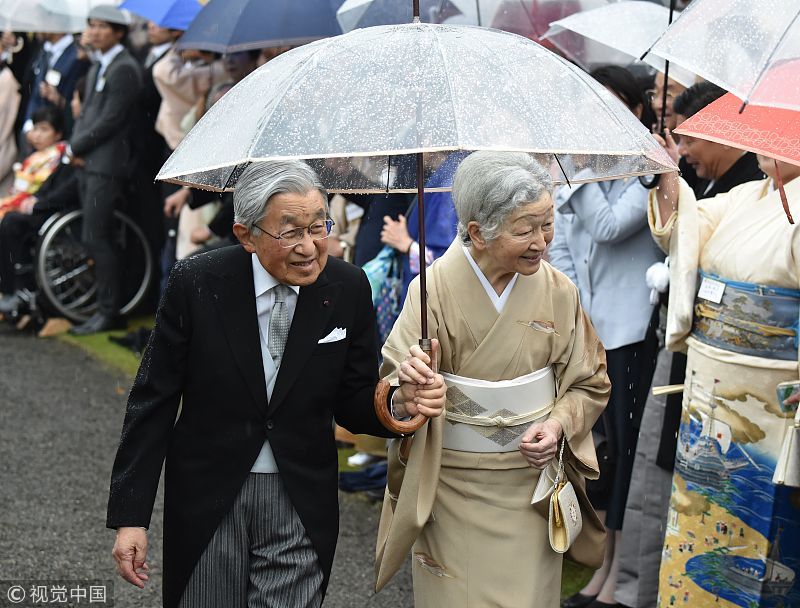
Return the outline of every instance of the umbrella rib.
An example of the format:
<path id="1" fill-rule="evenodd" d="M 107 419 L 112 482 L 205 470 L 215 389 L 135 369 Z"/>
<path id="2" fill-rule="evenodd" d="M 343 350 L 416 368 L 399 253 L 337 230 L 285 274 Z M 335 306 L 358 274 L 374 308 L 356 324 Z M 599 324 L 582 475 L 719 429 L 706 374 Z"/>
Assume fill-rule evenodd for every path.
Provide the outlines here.
<path id="1" fill-rule="evenodd" d="M 605 109 L 605 113 L 611 117 L 626 134 L 635 142 L 639 141 L 637 135 L 628 128 L 615 113 L 611 111 L 607 103 L 595 88 L 596 81 L 588 74 L 582 71 L 578 71 L 574 70 L 572 65 L 565 59 L 557 55 L 555 57 L 569 68 L 569 73 L 584 83 L 600 103 L 601 108 Z M 624 107 L 621 101 L 618 102 Z"/>
<path id="2" fill-rule="evenodd" d="M 308 70 L 309 61 L 333 45 L 322 45 L 317 51 L 310 53 L 307 57 L 303 59 L 301 66 L 296 70 L 289 81 L 289 84 L 284 89 L 274 104 L 269 114 L 265 116 L 259 127 L 255 132 L 248 149 L 249 153 L 248 156 L 252 157 L 252 152 L 254 144 L 258 141 L 270 122 L 274 114 L 287 95 L 305 74 Z"/>
<path id="3" fill-rule="evenodd" d="M 751 87 L 743 101 L 744 103 L 740 112 L 744 110 L 744 106 L 749 103 L 750 97 L 760 83 L 763 78 L 768 71 L 768 67 L 772 59 L 787 37 L 789 32 L 800 17 L 800 8 L 798 8 L 796 13 L 787 26 L 779 39 L 766 59 L 762 68 L 755 81 Z"/>
<path id="4" fill-rule="evenodd" d="M 454 98 L 455 98 L 452 81 L 450 74 L 450 65 L 440 43 L 440 38 L 438 33 L 435 28 L 430 28 L 433 32 L 437 48 L 442 59 L 443 64 L 445 64 L 445 75 L 450 96 L 450 106 L 453 111 L 453 121 L 455 126 L 456 138 L 456 143 L 460 146 L 462 141 L 461 136 L 461 132 L 459 124 L 457 112 L 455 110 Z"/>

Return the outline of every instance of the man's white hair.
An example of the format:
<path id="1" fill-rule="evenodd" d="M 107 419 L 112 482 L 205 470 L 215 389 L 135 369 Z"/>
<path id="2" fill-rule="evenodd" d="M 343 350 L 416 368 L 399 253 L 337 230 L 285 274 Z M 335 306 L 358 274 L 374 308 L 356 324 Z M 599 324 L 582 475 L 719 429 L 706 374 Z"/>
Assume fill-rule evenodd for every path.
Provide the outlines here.
<path id="1" fill-rule="evenodd" d="M 328 194 L 314 170 L 306 163 L 300 160 L 283 160 L 279 161 L 253 162 L 245 169 L 237 181 L 234 196 L 234 220 L 252 230 L 263 217 L 271 196 L 282 193 L 304 194 L 316 188 L 323 196 L 327 212 Z"/>

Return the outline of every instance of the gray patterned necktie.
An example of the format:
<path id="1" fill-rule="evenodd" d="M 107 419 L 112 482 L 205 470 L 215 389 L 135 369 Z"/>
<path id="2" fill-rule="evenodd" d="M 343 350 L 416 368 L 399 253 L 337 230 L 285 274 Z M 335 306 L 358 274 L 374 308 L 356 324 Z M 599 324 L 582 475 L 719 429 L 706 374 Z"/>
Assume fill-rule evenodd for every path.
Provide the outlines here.
<path id="1" fill-rule="evenodd" d="M 270 317 L 269 327 L 268 350 L 277 368 L 280 363 L 288 336 L 290 325 L 286 300 L 291 290 L 285 285 L 279 284 L 273 288 L 274 298 L 274 302 Z"/>

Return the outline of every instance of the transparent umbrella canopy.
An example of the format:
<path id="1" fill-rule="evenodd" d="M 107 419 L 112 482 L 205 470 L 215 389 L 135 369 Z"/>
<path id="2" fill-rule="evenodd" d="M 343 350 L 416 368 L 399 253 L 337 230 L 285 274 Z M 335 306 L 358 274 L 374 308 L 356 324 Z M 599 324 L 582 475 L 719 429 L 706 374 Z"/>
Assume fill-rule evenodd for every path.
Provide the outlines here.
<path id="1" fill-rule="evenodd" d="M 587 55 L 588 47 L 574 44 L 574 37 L 579 36 L 599 43 L 617 52 L 616 56 L 610 55 L 605 58 L 608 63 L 626 63 L 640 58 L 666 30 L 669 24 L 669 9 L 665 6 L 642 0 L 625 0 L 587 11 L 580 12 L 551 23 L 550 28 L 543 37 L 551 42 L 568 57 L 586 69 L 590 68 L 594 62 L 591 57 Z M 669 77 L 688 87 L 694 83 L 694 74 L 673 64 L 669 70 Z M 644 62 L 663 73 L 665 69 L 665 60 L 651 53 L 644 57 Z"/>
<path id="2" fill-rule="evenodd" d="M 33 31 L 47 33 L 78 32 L 86 28 L 86 21 L 89 11 L 97 4 L 111 4 L 118 5 L 121 0 L 0 0 L 0 28 L 11 31 Z"/>
<path id="3" fill-rule="evenodd" d="M 485 150 L 523 151 L 537 155 L 539 161 L 550 168 L 556 181 L 578 183 L 677 170 L 676 166 L 643 126 L 616 97 L 574 65 L 521 36 L 484 28 L 417 23 L 361 29 L 294 49 L 265 64 L 232 89 L 196 124 L 162 168 L 157 179 L 219 191 L 232 190 L 241 171 L 250 162 L 286 158 L 307 159 L 331 192 L 417 192 L 416 153 Z"/>
<path id="4" fill-rule="evenodd" d="M 800 110 L 800 2 L 796 0 L 694 0 L 675 22 L 654 45 L 650 52 L 677 64 L 726 89 L 747 103 Z"/>
<path id="5" fill-rule="evenodd" d="M 300 47 L 273 59 L 239 83 L 201 119 L 166 162 L 157 179 L 216 190 L 232 190 L 243 168 L 252 162 L 281 159 L 305 159 L 319 174 L 323 184 L 333 192 L 417 192 L 420 219 L 419 246 L 424 251 L 424 184 L 436 163 L 426 163 L 422 155 L 456 151 L 493 150 L 529 152 L 558 176 L 574 183 L 677 170 L 676 166 L 643 126 L 617 98 L 575 66 L 524 37 L 485 28 L 417 23 L 367 28 Z M 387 383 L 376 392 L 376 412 L 384 425 L 396 432 L 411 432 L 425 423 L 422 414 L 409 421 L 396 421 L 386 412 Z M 430 353 L 431 342 L 427 335 L 426 272 L 420 272 L 421 347 Z"/>

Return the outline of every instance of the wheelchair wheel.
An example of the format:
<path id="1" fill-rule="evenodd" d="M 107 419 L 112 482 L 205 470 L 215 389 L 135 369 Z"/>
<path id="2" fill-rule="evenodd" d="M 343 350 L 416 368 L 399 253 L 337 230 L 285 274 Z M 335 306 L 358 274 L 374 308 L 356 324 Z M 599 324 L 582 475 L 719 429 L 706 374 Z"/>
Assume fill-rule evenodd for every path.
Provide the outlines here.
<path id="1" fill-rule="evenodd" d="M 76 323 L 83 323 L 97 310 L 94 264 L 81 240 L 83 211 L 75 210 L 60 216 L 44 230 L 36 253 L 35 274 L 44 305 L 47 309 Z M 120 212 L 114 212 L 113 245 L 119 257 L 119 262 L 122 314 L 130 314 L 142 301 L 146 295 L 154 274 L 154 262 L 152 253 L 142 230 L 128 217 Z"/>

